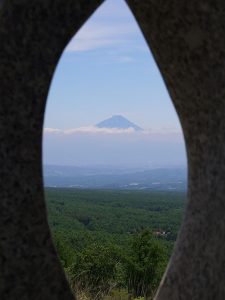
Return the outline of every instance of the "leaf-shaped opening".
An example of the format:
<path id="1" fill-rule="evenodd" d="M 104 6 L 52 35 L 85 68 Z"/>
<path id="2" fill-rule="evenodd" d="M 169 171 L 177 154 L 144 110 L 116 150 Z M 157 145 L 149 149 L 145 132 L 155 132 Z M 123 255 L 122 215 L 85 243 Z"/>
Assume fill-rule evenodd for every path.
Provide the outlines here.
<path id="1" fill-rule="evenodd" d="M 131 297 L 150 299 L 155 293 L 172 251 L 182 219 L 186 196 L 186 156 L 182 131 L 174 108 L 153 57 L 131 12 L 123 0 L 109 0 L 104 2 L 68 44 L 58 64 L 50 89 L 45 117 L 44 134 L 44 177 L 50 227 L 58 254 L 69 280 L 72 289 L 78 299 L 127 299 Z"/>

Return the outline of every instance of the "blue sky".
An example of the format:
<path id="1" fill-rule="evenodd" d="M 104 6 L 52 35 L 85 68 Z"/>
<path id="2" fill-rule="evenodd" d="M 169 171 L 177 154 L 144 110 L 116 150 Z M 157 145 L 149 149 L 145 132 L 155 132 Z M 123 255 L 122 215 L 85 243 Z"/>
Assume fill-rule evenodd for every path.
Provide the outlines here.
<path id="1" fill-rule="evenodd" d="M 145 129 L 145 137 L 139 135 L 135 137 L 143 146 L 144 141 L 153 147 L 159 141 L 170 148 L 172 144 L 178 146 L 176 154 L 179 161 L 185 163 L 184 145 L 180 125 L 175 111 L 156 64 L 135 20 L 125 2 L 121 0 L 106 0 L 71 40 L 65 49 L 56 69 L 49 92 L 45 117 L 44 144 L 44 158 L 46 163 L 75 164 L 79 162 L 70 155 L 70 159 L 65 156 L 65 149 L 53 160 L 50 149 L 57 149 L 57 142 L 62 143 L 62 135 L 66 141 L 66 145 L 78 145 L 81 139 L 86 141 L 84 147 L 90 146 L 90 141 L 95 142 L 102 145 L 105 143 L 106 131 L 103 138 L 101 133 L 94 130 L 93 125 L 115 114 L 120 114 Z M 168 157 L 167 161 L 172 163 L 173 150 L 170 155 L 163 154 Z M 120 140 L 116 140 L 116 133 L 111 138 L 117 145 Z M 123 133 L 123 141 L 127 139 L 127 133 Z M 78 157 L 78 161 L 85 161 L 85 158 Z M 95 163 L 102 163 L 97 159 Z M 93 154 L 93 164 L 95 159 Z M 156 160 L 160 162 L 160 157 Z"/>

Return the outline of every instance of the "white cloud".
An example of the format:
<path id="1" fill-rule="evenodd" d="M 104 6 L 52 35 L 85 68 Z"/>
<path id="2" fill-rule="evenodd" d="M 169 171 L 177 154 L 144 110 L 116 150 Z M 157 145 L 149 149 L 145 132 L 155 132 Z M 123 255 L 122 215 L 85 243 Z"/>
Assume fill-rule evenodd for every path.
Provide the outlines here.
<path id="1" fill-rule="evenodd" d="M 120 0 L 108 0 L 103 3 L 91 17 L 76 34 L 70 42 L 64 51 L 71 52 L 75 52 L 88 51 L 90 50 L 127 44 L 130 47 L 127 43 L 133 42 L 133 46 L 140 44 L 136 42 L 138 29 L 138 26 L 135 21 L 130 10 L 125 2 Z"/>
<path id="2" fill-rule="evenodd" d="M 166 128 L 156 129 L 152 130 L 152 129 L 140 131 L 136 131 L 132 128 L 123 129 L 115 128 L 100 128 L 93 126 L 89 126 L 87 127 L 83 127 L 67 129 L 48 128 L 44 128 L 44 134 L 51 135 L 66 135 L 87 134 L 97 134 L 102 135 L 100 134 L 109 135 L 120 135 L 122 134 L 127 135 L 127 134 L 136 136 L 155 137 L 182 136 L 182 132 L 180 130 L 173 128 Z"/>
<path id="3" fill-rule="evenodd" d="M 58 134 L 62 133 L 62 130 L 54 128 L 44 128 L 44 133 L 49 134 Z"/>
<path id="4" fill-rule="evenodd" d="M 124 45 L 133 40 L 132 38 L 136 32 L 136 28 L 135 28 L 129 24 L 124 23 L 114 24 L 113 25 L 108 23 L 101 22 L 95 23 L 93 24 L 90 23 L 81 28 L 81 29 L 70 42 L 64 51 L 71 52 L 76 52 L 87 51 L 101 48 L 110 47 L 118 45 Z"/>
<path id="5" fill-rule="evenodd" d="M 117 62 L 124 63 L 133 63 L 134 62 L 134 58 L 133 58 L 129 56 L 122 56 L 117 58 Z"/>
<path id="6" fill-rule="evenodd" d="M 88 127 L 84 127 L 68 129 L 62 129 L 48 128 L 44 128 L 44 133 L 47 134 L 55 134 L 70 135 L 86 133 L 93 134 L 128 134 L 133 133 L 136 131 L 132 128 L 125 129 L 111 128 L 99 128 L 94 126 L 90 126 Z"/>

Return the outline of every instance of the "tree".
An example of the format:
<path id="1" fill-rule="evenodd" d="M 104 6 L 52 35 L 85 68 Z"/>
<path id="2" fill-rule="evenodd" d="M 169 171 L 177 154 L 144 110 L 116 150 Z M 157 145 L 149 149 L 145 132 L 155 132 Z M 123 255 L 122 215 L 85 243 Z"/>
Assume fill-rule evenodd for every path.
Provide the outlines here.
<path id="1" fill-rule="evenodd" d="M 129 257 L 127 261 L 126 270 L 126 275 L 128 290 L 134 297 L 144 297 L 144 299 L 152 299 L 153 295 L 157 288 L 166 266 L 166 257 L 164 249 L 160 242 L 154 239 L 151 231 L 146 230 L 136 235 L 135 235 L 132 241 L 131 246 Z"/>
<path id="2" fill-rule="evenodd" d="M 55 247 L 56 247 L 59 258 L 63 267 L 66 268 L 73 262 L 75 257 L 75 253 L 73 249 L 70 244 L 68 235 L 67 237 L 64 232 L 59 232 L 59 231 L 53 233 Z"/>
<path id="3" fill-rule="evenodd" d="M 99 300 L 102 299 L 117 285 L 116 280 L 118 268 L 119 260 L 118 256 L 113 246 L 100 245 L 95 243 L 86 248 L 84 251 L 78 254 L 74 263 L 69 269 L 68 272 L 69 280 L 74 291 L 80 294 L 80 292 L 84 293 L 91 299 Z"/>

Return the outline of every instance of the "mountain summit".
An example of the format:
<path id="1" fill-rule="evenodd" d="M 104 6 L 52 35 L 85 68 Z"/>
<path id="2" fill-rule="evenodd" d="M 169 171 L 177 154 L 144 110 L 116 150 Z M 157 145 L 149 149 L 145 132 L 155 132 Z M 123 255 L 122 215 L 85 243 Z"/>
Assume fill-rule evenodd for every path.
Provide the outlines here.
<path id="1" fill-rule="evenodd" d="M 132 128 L 136 131 L 140 131 L 143 130 L 142 128 L 135 124 L 131 122 L 127 119 L 124 117 L 120 115 L 115 115 L 111 117 L 97 124 L 96 123 L 96 127 L 101 128 L 112 128 L 125 129 Z"/>

